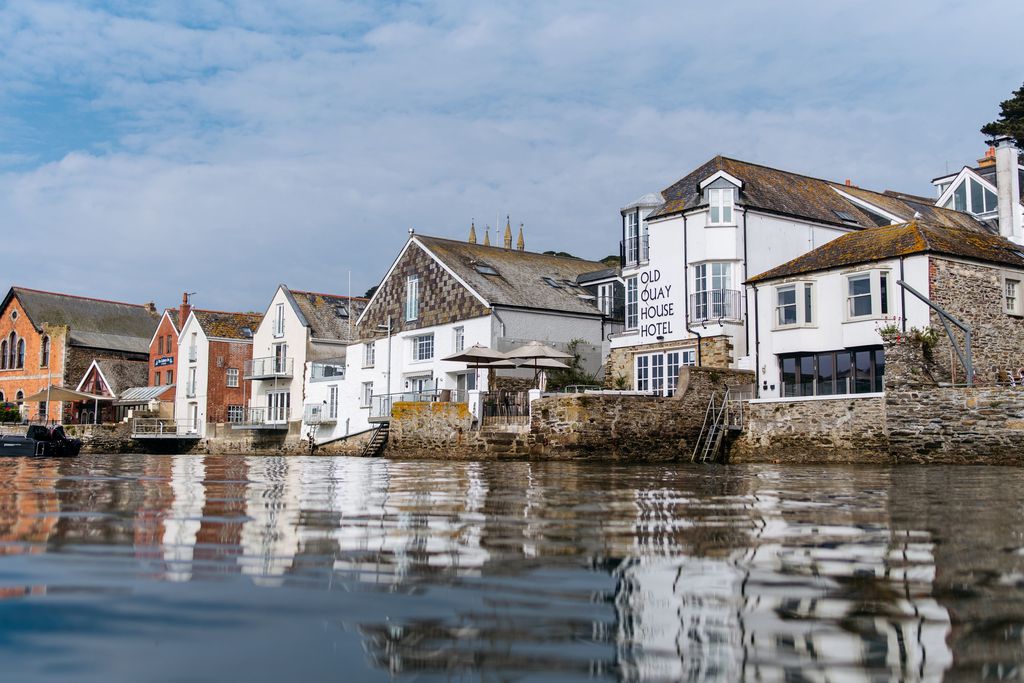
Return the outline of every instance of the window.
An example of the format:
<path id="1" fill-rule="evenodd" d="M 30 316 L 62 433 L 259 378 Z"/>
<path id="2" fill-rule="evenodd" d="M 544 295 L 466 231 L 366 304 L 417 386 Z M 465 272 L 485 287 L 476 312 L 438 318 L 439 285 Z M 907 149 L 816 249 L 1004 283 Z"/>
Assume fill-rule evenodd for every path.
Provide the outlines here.
<path id="1" fill-rule="evenodd" d="M 849 318 L 853 318 L 869 316 L 873 314 L 871 287 L 871 273 L 861 273 L 863 274 L 852 275 L 847 278 L 847 313 Z"/>
<path id="2" fill-rule="evenodd" d="M 288 422 L 290 410 L 290 392 L 286 391 L 278 391 L 276 392 L 269 392 L 267 395 L 268 402 L 267 407 L 267 423 L 280 423 Z"/>
<path id="3" fill-rule="evenodd" d="M 24 393 L 21 389 L 16 392 L 15 400 L 16 398 L 16 402 L 19 406 L 23 403 L 24 397 Z"/>
<path id="4" fill-rule="evenodd" d="M 1005 302 L 1004 300 L 1005 312 L 1012 314 L 1019 314 L 1019 310 L 1018 306 L 1019 298 L 1020 280 L 1006 278 L 1004 282 Z"/>
<path id="5" fill-rule="evenodd" d="M 23 368 L 25 359 L 25 343 L 24 339 L 19 339 L 17 343 L 17 357 L 16 359 L 17 363 L 16 368 Z"/>
<path id="6" fill-rule="evenodd" d="M 977 215 L 996 211 L 998 207 L 998 196 L 973 178 L 967 178 L 955 188 L 951 197 L 943 204 L 943 208 L 951 208 L 958 211 L 967 212 Z"/>
<path id="7" fill-rule="evenodd" d="M 888 300 L 889 289 L 888 284 L 889 278 L 887 272 L 881 272 L 879 275 L 880 289 L 880 310 L 882 315 L 886 315 L 889 313 Z"/>
<path id="8" fill-rule="evenodd" d="M 170 354 L 174 352 L 172 341 L 172 335 L 168 334 L 166 337 L 166 353 Z"/>
<path id="9" fill-rule="evenodd" d="M 638 326 L 638 315 L 639 311 L 638 302 L 637 276 L 626 279 L 626 329 L 636 329 Z"/>
<path id="10" fill-rule="evenodd" d="M 195 396 L 196 390 L 196 368 L 192 367 L 193 368 L 189 368 L 188 377 L 186 388 L 186 395 L 192 397 L 190 396 Z"/>
<path id="11" fill-rule="evenodd" d="M 227 407 L 227 419 L 229 423 L 241 423 L 244 419 L 244 410 L 242 405 L 234 404 L 229 404 Z"/>
<path id="12" fill-rule="evenodd" d="M 47 336 L 43 336 L 41 341 L 40 354 L 40 367 L 48 367 L 50 358 L 50 338 Z"/>
<path id="13" fill-rule="evenodd" d="M 635 211 L 630 211 L 625 218 L 625 238 L 624 251 L 626 264 L 636 264 L 639 260 L 639 245 L 638 218 Z"/>
<path id="14" fill-rule="evenodd" d="M 454 327 L 454 350 L 456 353 L 461 352 L 465 349 L 465 331 L 463 326 Z"/>
<path id="15" fill-rule="evenodd" d="M 154 386 L 159 386 L 161 383 L 161 373 L 158 371 L 154 373 L 153 387 Z"/>
<path id="16" fill-rule="evenodd" d="M 45 401 L 40 401 L 38 404 L 38 416 L 40 420 L 44 421 L 48 421 L 48 403 Z"/>
<path id="17" fill-rule="evenodd" d="M 17 342 L 15 333 L 12 331 L 9 336 L 8 341 L 8 352 L 7 367 L 14 370 L 17 366 L 16 361 L 16 344 Z"/>
<path id="18" fill-rule="evenodd" d="M 239 368 L 227 368 L 226 373 L 226 386 L 230 388 L 237 388 L 239 385 Z"/>
<path id="19" fill-rule="evenodd" d="M 731 289 L 731 262 L 713 262 L 694 265 L 694 293 L 691 298 L 693 319 L 704 320 L 727 318 L 737 318 L 739 303 L 737 296 Z"/>
<path id="20" fill-rule="evenodd" d="M 364 344 L 363 353 L 363 367 L 373 367 L 375 364 L 375 342 L 369 341 Z"/>
<path id="21" fill-rule="evenodd" d="M 710 207 L 709 224 L 733 224 L 733 190 L 729 188 L 709 189 L 709 203 Z"/>
<path id="22" fill-rule="evenodd" d="M 598 285 L 598 291 L 597 302 L 599 310 L 606 316 L 612 316 L 614 308 L 614 283 L 606 283 Z"/>
<path id="23" fill-rule="evenodd" d="M 190 339 L 189 356 L 189 361 L 197 361 L 197 347 L 198 343 L 197 340 L 198 336 L 197 332 L 193 332 Z"/>
<path id="24" fill-rule="evenodd" d="M 0 403 L 4 403 L 6 400 L 5 395 L 3 391 L 0 391 Z"/>
<path id="25" fill-rule="evenodd" d="M 780 356 L 780 367 L 782 378 L 782 395 L 786 397 L 837 395 L 856 393 L 879 393 L 883 391 L 884 365 L 884 350 L 880 347 L 866 347 L 856 349 Z"/>
<path id="26" fill-rule="evenodd" d="M 814 300 L 814 283 L 795 283 L 776 287 L 776 312 L 775 321 L 776 327 L 780 328 L 801 325 L 811 325 L 814 320 L 813 310 Z"/>
<path id="27" fill-rule="evenodd" d="M 677 385 L 680 367 L 695 365 L 695 350 L 691 349 L 676 350 L 636 356 L 635 367 L 636 367 L 635 382 L 637 391 L 647 391 L 667 396 L 674 395 Z"/>
<path id="28" fill-rule="evenodd" d="M 475 267 L 476 271 L 484 275 L 495 276 L 499 275 L 498 271 L 491 266 L 483 263 L 478 263 Z"/>
<path id="29" fill-rule="evenodd" d="M 419 305 L 419 279 L 417 275 L 412 275 L 407 278 L 406 305 L 406 321 L 412 321 L 418 319 Z"/>
<path id="30" fill-rule="evenodd" d="M 360 403 L 361 407 L 368 408 L 371 404 L 373 393 L 373 382 L 364 382 L 361 384 L 360 399 Z"/>
<path id="31" fill-rule="evenodd" d="M 174 380 L 173 379 L 174 371 L 170 369 L 168 369 L 165 374 L 166 374 L 166 384 L 169 385 L 173 384 Z"/>
<path id="32" fill-rule="evenodd" d="M 550 277 L 542 277 L 542 280 L 551 287 L 560 289 L 563 286 L 557 282 L 557 281 Z"/>
<path id="33" fill-rule="evenodd" d="M 165 339 L 162 335 L 158 339 L 158 354 L 163 356 L 165 345 Z"/>
<path id="34" fill-rule="evenodd" d="M 273 333 L 276 338 L 284 335 L 285 320 L 284 317 L 284 303 L 278 303 L 276 306 L 276 312 L 274 322 L 274 328 Z"/>
<path id="35" fill-rule="evenodd" d="M 434 335 L 433 333 L 426 335 L 420 335 L 412 338 L 413 348 L 413 361 L 423 361 L 432 359 L 434 355 Z"/>
<path id="36" fill-rule="evenodd" d="M 329 388 L 329 394 L 327 410 L 327 416 L 331 419 L 336 419 L 338 412 L 338 402 L 339 390 L 337 385 L 331 385 Z"/>
<path id="37" fill-rule="evenodd" d="M 0 344 L 0 369 L 8 369 L 8 344 L 7 340 L 3 340 Z"/>

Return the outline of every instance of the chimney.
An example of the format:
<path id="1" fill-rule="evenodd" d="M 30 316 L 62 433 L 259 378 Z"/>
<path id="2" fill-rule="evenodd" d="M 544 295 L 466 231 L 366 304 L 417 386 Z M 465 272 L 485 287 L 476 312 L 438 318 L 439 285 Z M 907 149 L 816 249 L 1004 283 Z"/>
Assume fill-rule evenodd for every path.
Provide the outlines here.
<path id="1" fill-rule="evenodd" d="M 1019 151 L 1013 139 L 1003 135 L 995 140 L 996 180 L 998 195 L 998 217 L 1000 234 L 1005 237 L 1019 244 L 1023 243 L 1024 223 L 1024 212 L 1020 203 L 1020 183 L 1018 167 Z"/>
<path id="2" fill-rule="evenodd" d="M 509 251 L 512 247 L 512 235 L 509 217 L 507 215 L 507 220 L 505 229 L 504 234 L 504 248 Z"/>
<path id="3" fill-rule="evenodd" d="M 989 146 L 984 156 L 977 160 L 978 165 L 980 168 L 984 168 L 992 166 L 996 164 L 996 151 L 994 146 Z"/>
<path id="4" fill-rule="evenodd" d="M 524 233 L 523 231 L 524 227 L 522 222 L 519 227 L 519 230 L 517 242 L 517 251 L 524 251 L 525 249 Z"/>
<path id="5" fill-rule="evenodd" d="M 189 301 L 189 293 L 185 292 L 182 297 L 182 300 L 179 311 L 179 327 L 184 324 L 190 313 L 192 308 Z"/>
<path id="6" fill-rule="evenodd" d="M 473 244 L 477 244 L 477 238 L 475 228 L 475 222 L 471 222 L 471 227 L 469 232 L 468 243 Z"/>
<path id="7" fill-rule="evenodd" d="M 849 178 L 845 180 L 845 185 L 849 187 L 852 186 L 851 178 L 850 180 Z"/>

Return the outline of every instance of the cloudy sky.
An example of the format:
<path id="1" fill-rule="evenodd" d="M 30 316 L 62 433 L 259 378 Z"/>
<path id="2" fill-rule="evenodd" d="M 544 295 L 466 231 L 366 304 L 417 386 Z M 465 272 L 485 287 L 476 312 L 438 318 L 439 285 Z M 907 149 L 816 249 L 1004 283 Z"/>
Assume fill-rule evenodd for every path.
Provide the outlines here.
<path id="1" fill-rule="evenodd" d="M 463 238 L 474 218 L 478 228 L 510 213 L 513 224 L 525 223 L 528 249 L 559 249 L 595 259 L 617 251 L 618 207 L 649 191 L 662 189 L 716 153 L 870 187 L 931 194 L 930 178 L 975 159 L 985 150 L 978 127 L 998 115 L 998 103 L 1024 82 L 1024 60 L 1012 28 L 1024 25 L 1024 3 L 1014 0 L 707 2 L 337 2 L 302 0 L 279 2 L 0 2 L 0 199 L 5 279 L 13 284 L 170 306 L 187 290 L 203 308 L 263 310 L 278 281 L 297 289 L 342 293 L 363 291 L 380 279 L 412 227 L 421 233 Z"/>

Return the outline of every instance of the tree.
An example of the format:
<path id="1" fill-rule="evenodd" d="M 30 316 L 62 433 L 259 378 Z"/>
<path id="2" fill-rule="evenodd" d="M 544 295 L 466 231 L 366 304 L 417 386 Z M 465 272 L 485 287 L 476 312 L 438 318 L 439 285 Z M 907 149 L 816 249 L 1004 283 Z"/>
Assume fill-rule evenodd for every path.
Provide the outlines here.
<path id="1" fill-rule="evenodd" d="M 993 137 L 1005 135 L 1014 139 L 1019 149 L 1024 150 L 1024 84 L 1019 89 L 1013 92 L 1012 97 L 1000 104 L 1001 111 L 999 120 L 985 124 L 980 130 L 984 134 Z"/>
<path id="2" fill-rule="evenodd" d="M 364 298 L 368 299 L 372 298 L 378 289 L 379 285 L 374 286 L 369 288 L 364 294 Z"/>
<path id="3" fill-rule="evenodd" d="M 547 385 L 548 391 L 555 392 L 563 390 L 566 386 L 600 386 L 600 382 L 595 375 L 587 372 L 583 367 L 582 346 L 587 343 L 583 338 L 576 338 L 567 344 L 567 352 L 572 355 L 572 359 L 566 359 L 565 363 L 570 366 L 567 370 L 557 369 L 548 371 L 547 376 L 548 380 Z"/>

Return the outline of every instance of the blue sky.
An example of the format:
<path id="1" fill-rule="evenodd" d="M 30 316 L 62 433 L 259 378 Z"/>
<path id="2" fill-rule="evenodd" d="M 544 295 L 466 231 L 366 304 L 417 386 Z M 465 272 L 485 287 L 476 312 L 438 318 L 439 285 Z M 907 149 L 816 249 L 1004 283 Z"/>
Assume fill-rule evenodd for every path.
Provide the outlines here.
<path id="1" fill-rule="evenodd" d="M 671 2 L 373 3 L 351 2 L 0 2 L 0 211 L 7 233 L 4 271 L 12 284 L 174 306 L 183 291 L 196 291 L 195 304 L 208 308 L 262 310 L 279 281 L 297 289 L 346 293 L 349 270 L 356 294 L 378 281 L 413 227 L 420 233 L 463 238 L 470 223 L 524 222 L 528 249 L 558 249 L 597 259 L 617 251 L 619 206 L 666 186 L 717 153 L 868 187 L 931 194 L 930 178 L 974 160 L 985 151 L 979 126 L 997 116 L 999 103 L 1024 81 L 1024 58 L 1013 35 L 1000 38 L 1001 27 L 1024 26 L 1024 4 L 1015 0 L 963 2 Z"/>

